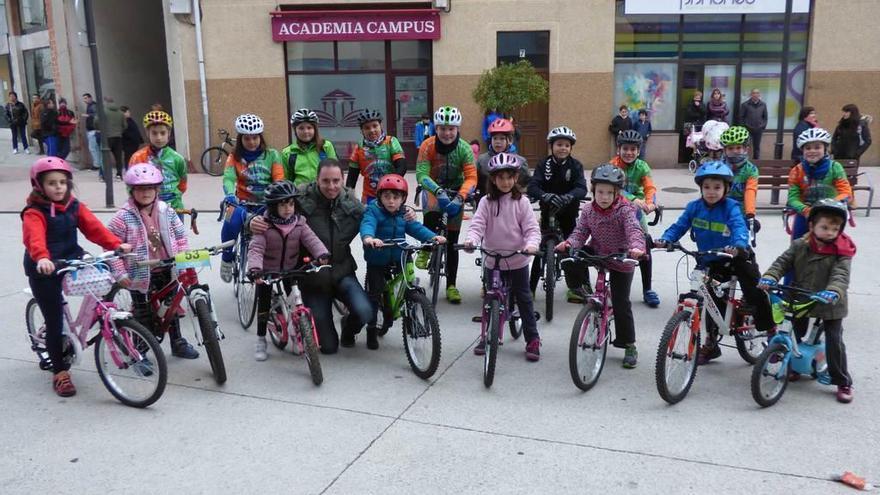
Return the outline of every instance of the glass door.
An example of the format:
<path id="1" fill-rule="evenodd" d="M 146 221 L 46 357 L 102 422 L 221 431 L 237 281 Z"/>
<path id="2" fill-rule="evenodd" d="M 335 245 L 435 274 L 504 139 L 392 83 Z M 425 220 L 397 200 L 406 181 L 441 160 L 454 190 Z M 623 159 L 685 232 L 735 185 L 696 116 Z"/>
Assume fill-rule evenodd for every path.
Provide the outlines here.
<path id="1" fill-rule="evenodd" d="M 428 79 L 427 75 L 395 75 L 393 86 L 394 90 L 393 99 L 393 116 L 394 128 L 388 131 L 394 130 L 396 136 L 401 143 L 408 163 L 413 164 L 417 157 L 417 150 L 414 143 L 414 137 L 415 127 L 422 114 L 431 114 L 429 96 Z"/>

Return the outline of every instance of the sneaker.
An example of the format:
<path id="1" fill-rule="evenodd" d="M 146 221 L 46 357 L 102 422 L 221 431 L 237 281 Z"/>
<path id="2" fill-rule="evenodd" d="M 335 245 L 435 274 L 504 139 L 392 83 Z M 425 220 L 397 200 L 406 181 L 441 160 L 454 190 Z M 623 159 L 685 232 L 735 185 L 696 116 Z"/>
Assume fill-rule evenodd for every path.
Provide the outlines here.
<path id="1" fill-rule="evenodd" d="M 378 335 L 378 327 L 368 326 L 366 330 L 367 334 L 367 340 L 366 345 L 368 349 L 372 350 L 376 350 L 379 348 Z"/>
<path id="2" fill-rule="evenodd" d="M 843 403 L 850 403 L 853 399 L 853 392 L 851 386 L 838 386 L 836 394 L 837 401 Z"/>
<path id="3" fill-rule="evenodd" d="M 708 362 L 717 358 L 721 356 L 721 350 L 718 345 L 710 346 L 701 346 L 697 360 L 697 365 L 700 366 L 707 364 Z"/>
<path id="4" fill-rule="evenodd" d="M 660 300 L 658 294 L 652 290 L 648 290 L 643 293 L 643 300 L 649 307 L 654 308 L 658 307 L 660 304 Z"/>
<path id="5" fill-rule="evenodd" d="M 153 369 L 154 365 L 152 361 L 148 358 L 144 357 L 143 359 L 133 364 L 132 367 L 139 373 L 144 377 L 149 377 L 153 375 Z"/>
<path id="6" fill-rule="evenodd" d="M 622 363 L 622 367 L 628 369 L 632 369 L 636 368 L 637 364 L 638 353 L 635 344 L 628 344 L 625 349 L 625 355 Z"/>
<path id="7" fill-rule="evenodd" d="M 18 149 L 14 149 L 13 152 L 13 154 L 17 154 L 19 153 Z M 57 386 L 56 388 L 56 393 L 57 391 Z"/>
<path id="8" fill-rule="evenodd" d="M 354 332 L 344 326 L 343 327 L 341 333 L 340 341 L 340 345 L 343 347 L 350 348 L 355 346 L 355 336 Z"/>
<path id="9" fill-rule="evenodd" d="M 527 343 L 525 353 L 525 357 L 527 361 L 535 362 L 540 360 L 540 344 L 541 346 L 540 338 L 535 338 Z"/>
<path id="10" fill-rule="evenodd" d="M 569 303 L 580 304 L 584 303 L 589 294 L 584 287 L 579 287 L 581 288 L 568 289 L 566 297 Z"/>
<path id="11" fill-rule="evenodd" d="M 117 182 L 121 182 L 123 181 L 123 177 L 119 175 L 117 175 L 116 174 L 115 179 Z"/>
<path id="12" fill-rule="evenodd" d="M 61 371 L 53 375 L 53 387 L 56 394 L 62 397 L 70 397 L 76 395 L 76 389 L 72 382 L 68 371 Z"/>
<path id="13" fill-rule="evenodd" d="M 430 257 L 430 253 L 427 251 L 420 251 L 416 257 L 415 266 L 420 269 L 424 270 L 428 268 Z"/>
<path id="14" fill-rule="evenodd" d="M 233 275 L 234 263 L 230 261 L 221 261 L 221 271 L 220 275 L 222 281 L 226 283 L 231 283 Z"/>
<path id="15" fill-rule="evenodd" d="M 24 152 L 29 155 L 30 153 L 30 152 L 29 148 L 25 148 Z"/>
<path id="16" fill-rule="evenodd" d="M 263 361 L 267 360 L 268 356 L 267 351 L 267 341 L 265 337 L 259 337 L 259 335 L 255 344 L 255 351 L 254 356 L 256 361 Z"/>
<path id="17" fill-rule="evenodd" d="M 451 285 L 446 288 L 446 297 L 449 303 L 454 304 L 461 304 L 462 300 L 459 290 L 455 286 Z"/>
<path id="18" fill-rule="evenodd" d="M 474 347 L 474 354 L 478 356 L 481 356 L 485 355 L 486 344 L 485 340 L 481 339 L 479 343 Z"/>
<path id="19" fill-rule="evenodd" d="M 173 342 L 171 346 L 172 350 L 172 356 L 187 359 L 195 359 L 199 357 L 199 353 L 194 349 L 192 345 L 187 342 L 186 339 L 181 337 Z"/>

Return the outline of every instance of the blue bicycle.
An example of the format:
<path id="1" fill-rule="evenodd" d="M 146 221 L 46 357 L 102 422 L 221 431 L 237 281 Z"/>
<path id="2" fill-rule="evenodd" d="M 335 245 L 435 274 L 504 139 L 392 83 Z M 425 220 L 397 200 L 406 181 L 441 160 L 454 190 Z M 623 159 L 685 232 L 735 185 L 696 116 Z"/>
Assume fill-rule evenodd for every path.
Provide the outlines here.
<path id="1" fill-rule="evenodd" d="M 236 298 L 239 320 L 243 329 L 247 330 L 253 322 L 256 312 L 255 284 L 247 276 L 248 271 L 247 258 L 249 242 L 251 235 L 248 229 L 242 228 L 234 248 L 234 255 L 232 280 L 234 294 Z M 245 208 L 248 212 L 259 213 L 265 208 L 263 204 L 240 200 L 232 201 L 228 198 L 224 198 L 220 205 L 220 214 L 217 221 L 223 220 L 224 216 L 232 213 L 227 211 L 230 207 L 234 209 L 240 207 Z"/>

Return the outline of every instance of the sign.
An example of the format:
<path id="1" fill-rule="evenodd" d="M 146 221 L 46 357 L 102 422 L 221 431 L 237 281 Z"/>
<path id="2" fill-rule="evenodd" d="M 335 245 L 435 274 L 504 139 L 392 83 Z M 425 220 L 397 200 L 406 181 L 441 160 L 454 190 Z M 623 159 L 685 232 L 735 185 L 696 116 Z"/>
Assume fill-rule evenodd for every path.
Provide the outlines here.
<path id="1" fill-rule="evenodd" d="M 296 41 L 347 41 L 440 39 L 440 20 L 439 11 L 432 9 L 401 9 L 403 10 L 323 11 L 277 11 L 271 13 L 272 35 L 275 42 Z"/>
<path id="2" fill-rule="evenodd" d="M 736 14 L 734 15 L 765 13 L 786 13 L 786 0 L 625 0 L 625 14 Z M 793 13 L 809 13 L 810 0 L 793 0 Z"/>
<path id="3" fill-rule="evenodd" d="M 210 252 L 205 249 L 200 249 L 198 250 L 190 250 L 179 253 L 174 257 L 176 266 L 178 270 L 183 270 L 191 268 L 210 267 Z"/>

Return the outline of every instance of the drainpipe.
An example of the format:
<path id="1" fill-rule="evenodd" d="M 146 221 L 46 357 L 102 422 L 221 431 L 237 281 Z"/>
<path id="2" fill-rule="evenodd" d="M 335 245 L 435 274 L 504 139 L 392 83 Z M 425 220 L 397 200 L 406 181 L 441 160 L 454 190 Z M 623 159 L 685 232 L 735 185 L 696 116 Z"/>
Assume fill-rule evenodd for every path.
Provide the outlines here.
<path id="1" fill-rule="evenodd" d="M 211 133 L 209 119 L 208 102 L 206 82 L 205 66 L 201 24 L 201 17 L 200 0 L 193 0 L 193 12 L 196 34 L 196 38 L 197 58 L 199 70 L 200 88 L 202 107 L 204 141 L 203 145 L 206 149 L 210 145 Z M 192 149 L 190 149 L 191 156 L 195 156 Z"/>

